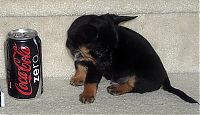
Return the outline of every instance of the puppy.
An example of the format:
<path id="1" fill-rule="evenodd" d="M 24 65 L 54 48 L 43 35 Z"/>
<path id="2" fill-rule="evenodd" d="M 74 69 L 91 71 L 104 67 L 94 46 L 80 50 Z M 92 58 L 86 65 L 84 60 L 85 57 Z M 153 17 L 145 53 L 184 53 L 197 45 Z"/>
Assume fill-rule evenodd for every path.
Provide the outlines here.
<path id="1" fill-rule="evenodd" d="M 199 103 L 178 89 L 173 88 L 170 83 L 167 73 L 159 57 L 148 41 L 142 36 L 136 32 L 127 28 L 117 25 L 121 22 L 130 20 L 136 18 L 137 16 L 129 17 L 131 16 L 119 16 L 112 14 L 99 15 L 101 16 L 93 15 L 85 15 L 78 18 L 73 22 L 68 31 L 68 38 L 66 44 L 67 47 L 70 51 L 73 57 L 76 71 L 74 76 L 71 79 L 70 84 L 74 86 L 79 86 L 84 85 L 84 89 L 79 98 L 82 103 L 90 103 L 94 102 L 99 83 L 103 75 L 107 79 L 111 81 L 111 85 L 107 89 L 108 93 L 115 95 L 120 95 L 131 92 L 136 93 L 142 93 L 149 92 L 157 90 L 162 87 L 163 89 L 172 93 L 178 96 L 184 100 L 191 103 Z"/>

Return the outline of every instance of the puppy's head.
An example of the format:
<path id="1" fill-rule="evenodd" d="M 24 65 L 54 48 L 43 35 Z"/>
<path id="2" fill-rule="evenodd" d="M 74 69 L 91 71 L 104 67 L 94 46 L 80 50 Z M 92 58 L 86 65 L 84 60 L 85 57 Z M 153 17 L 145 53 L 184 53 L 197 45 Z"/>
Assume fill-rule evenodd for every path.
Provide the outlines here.
<path id="1" fill-rule="evenodd" d="M 127 21 L 136 18 L 136 16 L 132 17 L 126 16 L 119 16 L 111 14 L 107 14 L 103 15 L 99 15 L 101 16 L 93 15 L 88 15 L 82 16 L 78 18 L 73 22 L 68 31 L 67 47 L 69 48 L 74 56 L 79 55 L 78 57 L 83 60 L 92 60 L 93 63 L 103 68 L 109 67 L 112 61 L 112 53 L 113 49 L 117 48 L 118 44 L 118 38 L 117 27 L 120 22 Z M 81 49 L 85 49 L 84 51 Z"/>

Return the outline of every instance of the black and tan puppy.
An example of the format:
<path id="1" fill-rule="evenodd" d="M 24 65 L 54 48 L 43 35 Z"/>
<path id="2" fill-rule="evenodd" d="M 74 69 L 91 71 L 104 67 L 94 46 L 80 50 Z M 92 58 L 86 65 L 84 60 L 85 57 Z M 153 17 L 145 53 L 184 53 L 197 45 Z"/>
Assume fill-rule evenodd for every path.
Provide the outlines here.
<path id="1" fill-rule="evenodd" d="M 112 82 L 111 86 L 107 87 L 108 92 L 113 95 L 119 95 L 124 94 L 130 92 L 138 93 L 142 93 L 149 92 L 157 90 L 161 87 L 165 90 L 170 92 L 178 96 L 184 100 L 191 103 L 199 103 L 188 96 L 183 92 L 178 89 L 172 87 L 169 80 L 165 69 L 159 57 L 150 44 L 145 38 L 136 32 L 127 28 L 117 25 L 121 22 L 130 20 L 136 18 L 137 16 L 132 17 L 126 16 L 119 16 L 111 14 L 99 15 L 101 16 L 93 15 L 88 15 L 82 16 L 76 19 L 72 24 L 68 31 L 68 37 L 66 45 L 70 50 L 75 62 L 75 67 L 76 71 L 75 75 L 71 79 L 70 84 L 76 86 L 84 85 L 84 91 L 80 95 L 80 101 L 83 103 L 91 103 L 95 100 L 98 84 L 103 76 Z"/>

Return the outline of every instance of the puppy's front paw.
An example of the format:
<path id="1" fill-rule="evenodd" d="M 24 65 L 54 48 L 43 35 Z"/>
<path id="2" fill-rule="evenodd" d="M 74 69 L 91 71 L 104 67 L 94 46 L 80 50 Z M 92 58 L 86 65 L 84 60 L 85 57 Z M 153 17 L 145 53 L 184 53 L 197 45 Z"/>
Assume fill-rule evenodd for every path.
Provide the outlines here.
<path id="1" fill-rule="evenodd" d="M 72 77 L 70 81 L 70 84 L 74 86 L 82 86 L 84 84 L 84 80 L 86 80 L 82 77 Z"/>
<path id="2" fill-rule="evenodd" d="M 79 95 L 79 99 L 82 103 L 86 104 L 91 103 L 93 103 L 95 99 L 97 87 L 97 83 L 88 83 L 84 85 L 84 91 Z"/>
<path id="3" fill-rule="evenodd" d="M 86 104 L 93 103 L 95 99 L 95 95 L 93 95 L 88 93 L 84 93 L 83 91 L 83 93 L 79 95 L 79 99 L 82 103 Z"/>

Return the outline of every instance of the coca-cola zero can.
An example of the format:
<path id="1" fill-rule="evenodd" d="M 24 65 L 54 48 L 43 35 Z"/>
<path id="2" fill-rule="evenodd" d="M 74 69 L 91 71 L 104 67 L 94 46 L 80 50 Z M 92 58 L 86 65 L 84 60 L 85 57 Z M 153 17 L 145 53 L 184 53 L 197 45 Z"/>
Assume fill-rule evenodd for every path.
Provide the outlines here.
<path id="1" fill-rule="evenodd" d="M 9 32 L 7 37 L 6 44 L 6 50 L 5 48 L 6 54 L 6 70 L 7 74 L 8 94 L 11 96 L 18 99 L 25 99 L 34 98 L 40 96 L 43 92 L 43 86 L 42 65 L 42 58 L 41 41 L 36 31 L 31 29 L 17 29 Z"/>

